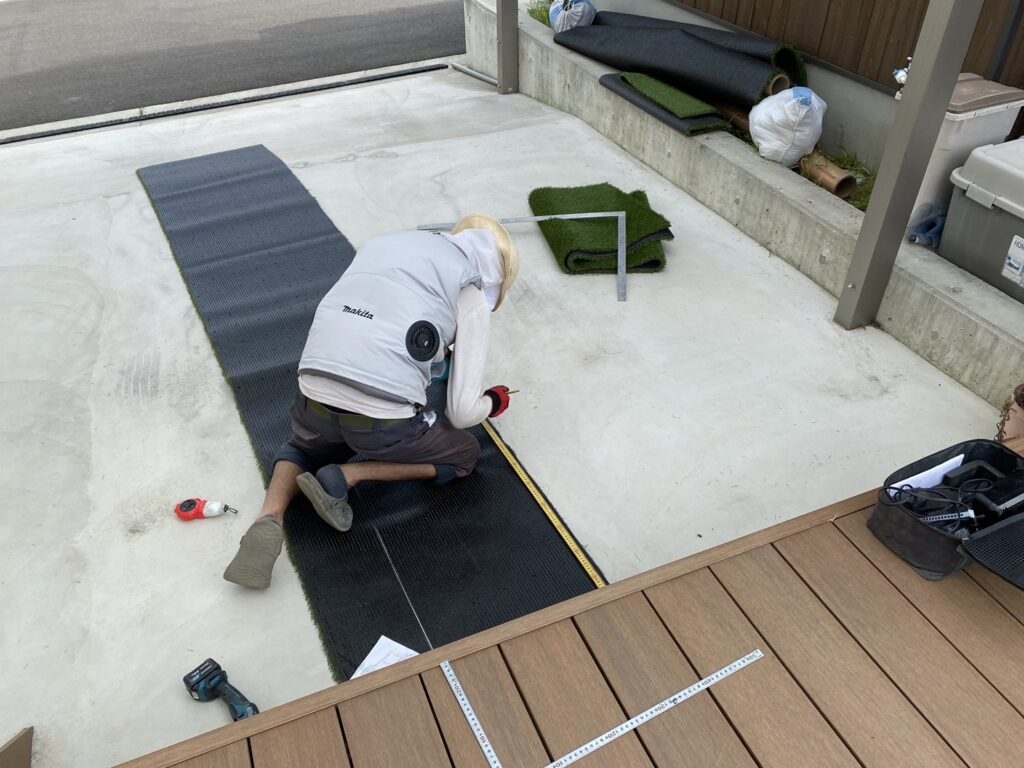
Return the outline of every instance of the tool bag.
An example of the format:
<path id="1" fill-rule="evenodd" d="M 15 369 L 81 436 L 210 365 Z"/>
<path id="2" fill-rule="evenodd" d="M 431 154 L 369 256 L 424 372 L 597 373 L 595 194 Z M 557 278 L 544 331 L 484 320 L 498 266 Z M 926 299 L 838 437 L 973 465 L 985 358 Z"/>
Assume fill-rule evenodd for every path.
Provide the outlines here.
<path id="1" fill-rule="evenodd" d="M 1024 499 L 999 512 L 991 499 L 999 500 L 999 494 L 1015 496 L 1016 488 L 1024 488 L 1024 459 L 1003 445 L 989 440 L 973 440 L 960 443 L 909 464 L 890 475 L 879 493 L 879 499 L 868 522 L 868 527 L 876 537 L 926 579 L 937 580 L 949 575 L 976 561 L 1019 587 L 1024 588 Z M 946 485 L 944 479 L 958 470 L 969 470 L 972 462 L 988 477 L 1004 476 L 988 485 L 975 479 L 966 491 Z M 979 516 L 939 523 L 926 521 L 945 511 L 950 514 Z"/>

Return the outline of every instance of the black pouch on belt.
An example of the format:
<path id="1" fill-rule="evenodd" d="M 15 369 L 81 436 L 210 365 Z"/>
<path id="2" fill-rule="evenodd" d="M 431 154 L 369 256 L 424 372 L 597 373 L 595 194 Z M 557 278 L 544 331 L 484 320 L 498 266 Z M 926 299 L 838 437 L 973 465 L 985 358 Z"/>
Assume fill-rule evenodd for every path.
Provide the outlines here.
<path id="1" fill-rule="evenodd" d="M 1000 443 L 989 440 L 973 440 L 957 444 L 907 465 L 887 477 L 867 526 L 877 538 L 927 579 L 937 580 L 960 570 L 973 560 L 1020 587 L 1024 589 L 1024 499 L 1001 498 L 1000 491 L 1024 485 L 1024 459 Z M 978 479 L 963 488 L 977 491 L 963 491 L 945 486 L 943 478 L 967 466 L 976 461 Z M 937 514 L 976 511 L 979 517 L 965 520 L 963 525 L 928 522 L 925 518 Z M 908 485 L 920 490 L 900 493 L 892 489 Z M 994 514 L 1001 501 L 1006 510 Z M 1007 490 L 1003 496 L 1013 496 L 1013 490 Z"/>

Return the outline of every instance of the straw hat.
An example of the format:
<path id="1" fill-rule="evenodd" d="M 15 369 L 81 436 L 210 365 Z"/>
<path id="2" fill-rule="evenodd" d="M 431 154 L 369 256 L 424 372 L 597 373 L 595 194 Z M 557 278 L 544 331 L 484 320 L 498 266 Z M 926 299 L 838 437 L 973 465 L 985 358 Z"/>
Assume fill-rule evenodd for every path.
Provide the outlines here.
<path id="1" fill-rule="evenodd" d="M 470 229 L 480 229 L 488 231 L 495 237 L 503 261 L 504 271 L 504 279 L 501 286 L 498 299 L 494 307 L 495 311 L 500 307 L 504 300 L 506 293 L 515 281 L 519 272 L 519 255 L 508 232 L 497 219 L 487 214 L 473 213 L 463 217 L 452 230 L 452 234 L 457 234 L 462 231 Z"/>

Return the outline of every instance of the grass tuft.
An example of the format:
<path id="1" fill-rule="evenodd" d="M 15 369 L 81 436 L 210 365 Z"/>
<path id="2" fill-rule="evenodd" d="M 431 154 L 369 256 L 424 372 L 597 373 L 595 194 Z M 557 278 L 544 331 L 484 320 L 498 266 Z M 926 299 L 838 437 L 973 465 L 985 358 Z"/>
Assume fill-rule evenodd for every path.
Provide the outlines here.
<path id="1" fill-rule="evenodd" d="M 877 171 L 868 167 L 859 159 L 855 153 L 848 150 L 844 150 L 835 155 L 825 155 L 835 164 L 852 174 L 857 179 L 857 186 L 855 191 L 848 202 L 861 211 L 866 211 L 874 187 Z"/>
<path id="2" fill-rule="evenodd" d="M 546 25 L 550 27 L 549 14 L 550 4 L 544 0 L 533 0 L 528 8 L 528 15 Z"/>

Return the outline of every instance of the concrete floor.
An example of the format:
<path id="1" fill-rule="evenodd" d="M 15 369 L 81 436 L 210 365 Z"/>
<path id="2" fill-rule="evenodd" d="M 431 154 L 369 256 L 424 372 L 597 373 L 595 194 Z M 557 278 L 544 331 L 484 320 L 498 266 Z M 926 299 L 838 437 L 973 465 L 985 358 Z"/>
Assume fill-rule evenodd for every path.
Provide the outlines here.
<path id="1" fill-rule="evenodd" d="M 246 593 L 220 580 L 220 573 L 261 500 L 260 477 L 231 398 L 135 170 L 146 165 L 262 142 L 290 165 L 342 231 L 356 244 L 377 233 L 455 218 L 473 208 L 504 215 L 527 214 L 526 195 L 533 187 L 611 181 L 627 190 L 642 188 L 674 225 L 666 272 L 629 278 L 629 302 L 616 303 L 612 276 L 564 277 L 532 226 L 515 229 L 523 260 L 520 280 L 495 320 L 489 380 L 522 389 L 498 426 L 592 556 L 613 581 L 873 487 L 892 469 L 951 442 L 993 433 L 995 411 L 877 329 L 845 333 L 830 323 L 835 301 L 814 284 L 575 119 L 520 96 L 500 97 L 481 83 L 451 71 L 0 148 L 0 272 L 0 412 L 3 416 L 0 534 L 0 660 L 0 742 L 24 725 L 36 725 L 37 766 L 103 765 L 122 760 L 226 723 L 223 706 L 191 702 L 179 678 L 208 655 L 220 660 L 240 688 L 265 709 L 332 683 L 293 570 L 283 558 L 266 593 Z M 194 494 L 224 500 L 242 509 L 241 516 L 183 524 L 171 514 L 174 502 Z"/>

